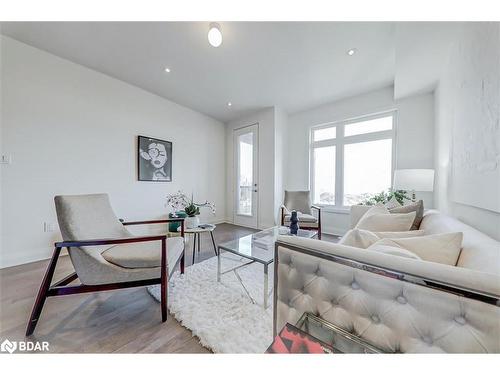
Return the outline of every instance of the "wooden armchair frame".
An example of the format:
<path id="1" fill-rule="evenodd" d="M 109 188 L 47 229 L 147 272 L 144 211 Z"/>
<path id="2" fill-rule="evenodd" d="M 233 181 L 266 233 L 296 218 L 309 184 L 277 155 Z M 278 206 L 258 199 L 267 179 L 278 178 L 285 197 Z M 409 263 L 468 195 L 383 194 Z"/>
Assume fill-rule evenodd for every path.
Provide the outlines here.
<path id="1" fill-rule="evenodd" d="M 300 222 L 299 220 L 299 224 L 300 228 L 310 230 L 318 230 L 318 234 L 317 238 L 321 240 L 321 207 L 314 205 L 310 205 L 311 209 L 313 209 L 317 210 L 318 214 L 318 223 L 317 227 L 308 227 L 306 222 Z M 281 226 L 284 226 L 285 218 L 285 210 L 289 210 L 283 205 L 282 204 L 280 208 L 281 214 Z"/>
<path id="2" fill-rule="evenodd" d="M 36 327 L 45 302 L 48 297 L 114 290 L 119 289 L 161 284 L 161 305 L 162 323 L 167 320 L 168 269 L 167 260 L 167 235 L 155 235 L 153 236 L 143 236 L 114 239 L 94 239 L 56 242 L 53 254 L 39 289 L 26 331 L 26 336 L 32 335 Z M 51 285 L 52 280 L 61 250 L 65 247 L 69 250 L 72 247 L 108 245 L 143 242 L 149 242 L 151 241 L 161 241 L 161 267 L 160 278 L 94 285 L 88 285 L 82 284 L 71 286 L 66 286 L 78 278 L 76 271 Z M 184 237 L 184 218 L 171 218 L 169 219 L 129 222 L 121 222 L 125 226 L 132 225 L 155 224 L 181 222 L 181 236 Z M 184 273 L 185 263 L 185 256 L 184 251 L 180 259 L 180 267 L 181 273 Z"/>

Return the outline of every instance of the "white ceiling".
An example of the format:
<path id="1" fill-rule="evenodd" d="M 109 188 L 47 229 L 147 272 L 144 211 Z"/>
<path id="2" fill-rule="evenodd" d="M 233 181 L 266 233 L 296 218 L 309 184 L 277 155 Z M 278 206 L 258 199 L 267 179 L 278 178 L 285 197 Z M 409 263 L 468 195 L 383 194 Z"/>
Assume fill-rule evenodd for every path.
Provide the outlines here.
<path id="1" fill-rule="evenodd" d="M 455 40 L 463 23 L 459 22 L 406 22 L 396 24 L 396 47 L 394 97 L 398 99 L 423 92 L 432 91 L 447 65 L 451 46 Z"/>
<path id="2" fill-rule="evenodd" d="M 119 79 L 223 121 L 228 121 L 255 110 L 274 105 L 282 106 L 289 114 L 331 101 L 388 86 L 393 84 L 395 73 L 395 23 L 349 22 L 222 22 L 223 44 L 218 48 L 211 47 L 207 41 L 208 22 L 18 22 L 14 23 L 2 23 L 2 33 L 20 41 Z M 351 47 L 359 51 L 352 58 L 345 53 Z M 165 66 L 171 67 L 171 74 L 164 73 Z M 232 107 L 226 106 L 229 100 L 233 103 Z"/>

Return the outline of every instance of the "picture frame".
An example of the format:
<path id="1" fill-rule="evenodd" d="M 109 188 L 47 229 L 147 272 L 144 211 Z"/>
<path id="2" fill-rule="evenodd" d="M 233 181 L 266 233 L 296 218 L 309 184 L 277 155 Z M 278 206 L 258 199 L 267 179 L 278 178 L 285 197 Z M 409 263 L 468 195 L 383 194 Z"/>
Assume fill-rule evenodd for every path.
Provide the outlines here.
<path id="1" fill-rule="evenodd" d="M 137 140 L 137 167 L 138 181 L 157 182 L 172 182 L 172 159 L 173 151 L 172 142 L 156 138 L 138 135 Z"/>

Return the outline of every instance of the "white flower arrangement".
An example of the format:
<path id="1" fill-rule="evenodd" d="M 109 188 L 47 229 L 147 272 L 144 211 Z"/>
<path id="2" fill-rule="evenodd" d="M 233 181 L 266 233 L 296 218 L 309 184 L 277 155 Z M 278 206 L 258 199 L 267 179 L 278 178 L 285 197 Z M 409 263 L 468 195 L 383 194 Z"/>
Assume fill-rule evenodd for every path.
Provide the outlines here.
<path id="1" fill-rule="evenodd" d="M 180 190 L 178 192 L 166 195 L 166 204 L 172 208 L 173 214 L 175 217 L 175 213 L 180 210 L 189 211 L 188 214 L 191 212 L 195 215 L 199 214 L 199 207 L 208 207 L 211 211 L 214 216 L 216 212 L 216 206 L 213 202 L 206 201 L 203 203 L 194 203 L 192 195 L 191 200 Z M 188 210 L 185 209 L 188 208 Z"/>

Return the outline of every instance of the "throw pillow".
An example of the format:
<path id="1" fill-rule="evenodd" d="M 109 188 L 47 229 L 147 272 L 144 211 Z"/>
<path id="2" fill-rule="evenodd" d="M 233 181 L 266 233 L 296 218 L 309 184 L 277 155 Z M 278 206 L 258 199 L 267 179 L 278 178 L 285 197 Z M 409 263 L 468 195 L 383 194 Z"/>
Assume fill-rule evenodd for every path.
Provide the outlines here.
<path id="1" fill-rule="evenodd" d="M 423 260 L 450 265 L 455 266 L 457 263 L 461 249 L 463 236 L 462 232 L 457 232 L 453 233 L 443 233 L 417 237 L 405 238 L 386 238 L 378 241 L 373 245 L 381 245 L 397 247 L 408 250 L 416 254 Z"/>
<path id="2" fill-rule="evenodd" d="M 402 206 L 397 200 L 395 196 L 392 196 L 392 197 L 389 201 L 384 204 L 385 207 L 390 210 L 394 208 L 400 207 Z"/>
<path id="3" fill-rule="evenodd" d="M 376 243 L 367 248 L 369 249 L 368 250 L 374 251 L 386 254 L 398 256 L 412 259 L 421 260 L 421 258 L 413 252 L 397 247 L 382 245 Z"/>
<path id="4" fill-rule="evenodd" d="M 363 229 L 371 231 L 379 231 L 383 232 L 390 231 L 407 231 L 411 228 L 415 218 L 416 212 L 405 213 L 401 214 L 392 214 L 382 205 L 376 205 L 369 209 L 361 218 L 354 228 Z"/>
<path id="5" fill-rule="evenodd" d="M 350 230 L 340 239 L 339 244 L 361 248 L 365 249 L 379 240 L 383 238 L 401 238 L 421 236 L 426 233 L 422 230 L 411 231 L 393 232 L 373 232 L 366 230 L 359 229 L 355 228 Z"/>
<path id="6" fill-rule="evenodd" d="M 423 200 L 418 200 L 420 201 L 416 202 L 398 207 L 389 208 L 389 212 L 396 214 L 396 213 L 400 214 L 404 213 L 415 212 L 416 214 L 415 218 L 410 230 L 418 230 L 420 226 L 423 216 L 424 211 Z"/>

